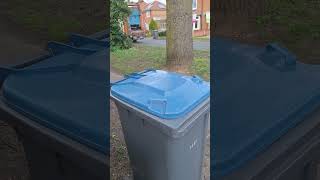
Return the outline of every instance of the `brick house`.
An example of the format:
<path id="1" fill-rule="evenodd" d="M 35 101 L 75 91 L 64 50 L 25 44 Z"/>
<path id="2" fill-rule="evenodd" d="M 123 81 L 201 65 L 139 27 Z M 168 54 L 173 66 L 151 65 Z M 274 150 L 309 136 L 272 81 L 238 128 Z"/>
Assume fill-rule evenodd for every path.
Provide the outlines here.
<path id="1" fill-rule="evenodd" d="M 150 3 L 145 6 L 144 7 L 141 12 L 141 18 L 143 22 L 143 25 L 141 25 L 142 29 L 149 31 L 149 25 L 152 19 L 157 22 L 159 29 L 159 31 L 165 31 L 166 29 L 166 5 L 162 3 L 157 0 L 153 1 L 155 2 Z M 141 0 L 137 3 L 141 3 L 145 1 Z"/>
<path id="2" fill-rule="evenodd" d="M 140 24 L 141 29 L 145 31 L 149 31 L 149 24 L 152 19 L 156 21 L 159 27 L 159 31 L 166 31 L 166 5 L 156 0 L 150 3 L 147 3 L 143 0 L 138 0 L 138 2 L 128 2 L 129 7 L 134 9 L 138 9 L 140 14 L 139 18 Z M 193 0 L 192 9 L 193 18 L 192 22 L 193 26 L 193 36 L 205 36 L 210 35 L 210 0 Z"/>
<path id="3" fill-rule="evenodd" d="M 205 36 L 210 35 L 210 0 L 193 0 L 192 11 L 193 9 L 193 36 Z"/>

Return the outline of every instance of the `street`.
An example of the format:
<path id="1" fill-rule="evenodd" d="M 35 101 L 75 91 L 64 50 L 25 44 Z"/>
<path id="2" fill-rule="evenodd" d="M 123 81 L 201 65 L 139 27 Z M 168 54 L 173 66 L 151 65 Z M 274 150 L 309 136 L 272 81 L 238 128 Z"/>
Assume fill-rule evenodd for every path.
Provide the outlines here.
<path id="1" fill-rule="evenodd" d="M 140 44 L 150 46 L 165 47 L 166 45 L 166 40 L 156 40 L 152 38 L 145 38 L 145 39 L 137 41 L 137 44 Z M 210 40 L 206 41 L 197 41 L 197 40 L 193 42 L 193 49 L 198 50 L 209 50 L 210 48 Z"/>

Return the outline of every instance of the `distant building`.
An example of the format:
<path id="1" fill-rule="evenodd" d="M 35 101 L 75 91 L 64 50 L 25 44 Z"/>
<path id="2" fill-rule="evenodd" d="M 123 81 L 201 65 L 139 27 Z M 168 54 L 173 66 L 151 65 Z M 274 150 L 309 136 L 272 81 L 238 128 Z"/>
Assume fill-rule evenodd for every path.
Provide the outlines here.
<path id="1" fill-rule="evenodd" d="M 210 35 L 210 0 L 193 0 L 192 11 L 193 9 L 193 36 L 205 36 Z"/>
<path id="2" fill-rule="evenodd" d="M 124 25 L 124 32 L 129 28 L 125 26 L 137 28 L 136 27 L 144 31 L 149 31 L 149 25 L 152 19 L 157 22 L 160 31 L 166 31 L 166 4 L 162 3 L 157 0 L 151 3 L 147 3 L 143 0 L 138 0 L 138 2 L 132 2 L 128 1 L 128 6 L 133 10 L 129 18 L 128 23 Z M 192 22 L 193 26 L 193 36 L 205 36 L 210 35 L 210 0 L 193 0 L 192 9 L 193 18 Z"/>
<path id="3" fill-rule="evenodd" d="M 146 5 L 145 8 L 140 12 L 142 13 L 141 18 L 143 19 L 144 23 L 144 25 L 142 25 L 143 28 L 148 31 L 149 29 L 149 25 L 152 19 L 157 22 L 159 29 L 159 31 L 165 31 L 166 29 L 166 5 L 162 3 L 157 0 L 155 0 L 155 1 Z M 145 1 L 142 0 L 137 3 L 141 3 Z"/>

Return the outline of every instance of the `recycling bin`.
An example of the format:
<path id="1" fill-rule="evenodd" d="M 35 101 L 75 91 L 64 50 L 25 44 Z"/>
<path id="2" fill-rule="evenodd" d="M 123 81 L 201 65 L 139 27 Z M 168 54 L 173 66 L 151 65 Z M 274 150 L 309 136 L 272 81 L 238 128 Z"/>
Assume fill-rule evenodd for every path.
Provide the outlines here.
<path id="1" fill-rule="evenodd" d="M 154 30 L 152 31 L 153 37 L 153 39 L 159 39 L 159 34 L 158 30 Z"/>
<path id="2" fill-rule="evenodd" d="M 55 42 L 48 42 L 49 53 L 41 58 L 13 67 L 4 67 L 0 68 L 3 81 L 1 88 L 0 111 L 1 118 L 14 128 L 23 144 L 31 180 L 56 180 L 91 179 L 104 180 L 109 179 L 109 127 L 107 110 L 109 94 L 107 90 L 108 77 L 107 56 L 108 41 L 101 39 L 72 34 L 70 38 L 70 44 Z"/>
<path id="3" fill-rule="evenodd" d="M 214 119 L 212 123 L 211 150 L 211 176 L 216 180 L 313 180 L 320 179 L 319 173 L 320 147 L 320 83 L 320 65 L 303 64 L 291 53 L 286 48 L 274 43 L 268 44 L 264 47 L 240 43 L 223 38 L 215 37 L 212 44 L 214 50 L 212 54 L 214 71 L 213 70 L 214 82 L 213 92 L 216 92 L 212 100 Z"/>
<path id="4" fill-rule="evenodd" d="M 196 76 L 186 76 L 176 73 L 159 70 L 146 70 L 139 73 L 134 73 L 129 75 L 124 79 L 112 84 L 111 91 L 111 98 L 115 101 L 119 114 L 128 150 L 130 160 L 135 180 L 200 180 L 206 135 L 208 131 L 210 86 L 209 83 Z"/>

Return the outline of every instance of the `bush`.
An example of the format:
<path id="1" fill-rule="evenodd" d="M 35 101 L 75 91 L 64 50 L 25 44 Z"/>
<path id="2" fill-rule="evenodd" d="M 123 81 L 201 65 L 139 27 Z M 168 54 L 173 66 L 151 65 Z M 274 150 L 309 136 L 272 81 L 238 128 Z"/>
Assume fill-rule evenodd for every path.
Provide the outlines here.
<path id="1" fill-rule="evenodd" d="M 166 31 L 161 31 L 163 32 L 159 32 L 159 36 L 166 36 Z"/>
<path id="2" fill-rule="evenodd" d="M 150 31 L 157 30 L 158 30 L 158 26 L 156 22 L 155 20 L 154 22 L 153 18 L 150 22 L 149 27 Z"/>
<path id="3" fill-rule="evenodd" d="M 132 40 L 123 32 L 121 27 L 120 24 L 121 21 L 125 21 L 127 19 L 131 12 L 127 5 L 127 3 L 123 0 L 111 0 L 111 4 L 110 11 L 111 9 L 110 20 L 110 27 L 111 31 L 110 32 L 111 50 L 118 49 L 127 49 L 131 47 L 132 47 Z"/>

